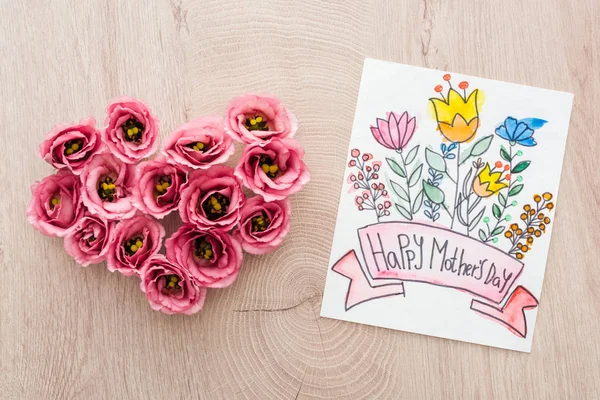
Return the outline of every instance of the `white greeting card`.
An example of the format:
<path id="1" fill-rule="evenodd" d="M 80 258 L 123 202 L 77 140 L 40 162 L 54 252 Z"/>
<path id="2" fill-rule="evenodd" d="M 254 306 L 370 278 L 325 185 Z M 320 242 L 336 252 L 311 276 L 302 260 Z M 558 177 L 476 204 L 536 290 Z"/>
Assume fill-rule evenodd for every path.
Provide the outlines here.
<path id="1" fill-rule="evenodd" d="M 566 93 L 382 61 L 367 59 L 364 64 L 322 305 L 321 316 L 526 352 L 530 351 L 548 252 L 573 96 Z"/>

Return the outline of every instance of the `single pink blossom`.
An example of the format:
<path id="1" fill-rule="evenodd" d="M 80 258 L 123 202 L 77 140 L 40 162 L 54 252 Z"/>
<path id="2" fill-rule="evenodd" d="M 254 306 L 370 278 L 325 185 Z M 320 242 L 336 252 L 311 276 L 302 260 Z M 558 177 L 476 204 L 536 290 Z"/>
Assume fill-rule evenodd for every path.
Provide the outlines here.
<path id="1" fill-rule="evenodd" d="M 134 98 L 125 96 L 114 98 L 107 108 L 106 127 L 102 132 L 102 137 L 111 153 L 124 163 L 135 163 L 155 152 L 158 146 L 159 134 L 158 120 L 150 111 L 146 104 Z"/>
<path id="2" fill-rule="evenodd" d="M 71 171 L 65 170 L 61 170 L 54 174 L 46 177 L 32 186 L 32 198 L 26 213 L 28 221 L 33 225 L 33 227 L 45 235 L 62 237 L 68 234 L 72 228 L 81 217 L 85 210 L 80 197 L 81 189 L 81 185 L 79 179 Z"/>
<path id="3" fill-rule="evenodd" d="M 169 164 L 161 157 L 152 161 L 142 162 L 137 167 L 136 180 L 136 184 L 133 189 L 133 204 L 140 210 L 157 218 L 162 218 L 173 210 L 177 209 L 180 199 L 181 188 L 187 179 L 187 173 L 180 166 Z"/>
<path id="4" fill-rule="evenodd" d="M 148 301 L 153 309 L 168 314 L 182 314 L 191 315 L 201 310 L 204 304 L 207 292 L 206 288 L 200 286 L 185 268 L 171 262 L 162 255 L 158 254 L 147 260 L 140 274 L 141 281 L 140 286 L 141 290 L 145 293 Z"/>
<path id="5" fill-rule="evenodd" d="M 241 267 L 243 258 L 241 246 L 238 241 L 222 230 L 201 230 L 190 224 L 183 224 L 165 243 L 167 258 L 173 262 L 187 269 L 200 285 L 212 288 L 223 288 L 232 284 L 235 280 Z"/>
<path id="6" fill-rule="evenodd" d="M 60 124 L 54 127 L 39 147 L 40 156 L 51 165 L 58 169 L 68 169 L 78 176 L 86 164 L 94 154 L 100 152 L 103 146 L 101 140 L 100 131 L 95 128 L 96 120 L 92 117 L 80 120 L 79 124 Z"/>
<path id="7" fill-rule="evenodd" d="M 196 170 L 189 175 L 187 183 L 183 186 L 179 208 L 181 219 L 186 223 L 191 223 L 200 229 L 206 230 L 214 228 L 225 230 L 229 230 L 238 224 L 240 209 L 246 200 L 239 181 L 234 175 L 231 168 L 221 165 L 216 165 L 207 170 Z"/>
<path id="8" fill-rule="evenodd" d="M 84 204 L 92 214 L 98 214 L 110 220 L 131 218 L 136 213 L 136 209 L 132 203 L 132 191 L 135 184 L 135 166 L 130 164 L 126 164 L 120 161 L 114 156 L 108 153 L 102 153 L 93 156 L 89 163 L 85 166 L 80 176 L 83 184 L 82 191 L 82 198 Z"/>
<path id="9" fill-rule="evenodd" d="M 411 118 L 406 111 L 399 115 L 393 112 L 387 112 L 387 120 L 377 118 L 377 127 L 371 126 L 371 132 L 378 143 L 387 148 L 401 151 L 405 148 L 415 132 L 416 124 L 415 116 Z"/>
<path id="10" fill-rule="evenodd" d="M 165 233 L 164 227 L 155 220 L 148 216 L 144 215 L 139 215 L 131 219 L 123 221 L 117 224 L 113 242 L 107 258 L 107 267 L 111 272 L 118 271 L 127 276 L 138 274 L 143 264 L 152 256 L 160 250 Z"/>
<path id="11" fill-rule="evenodd" d="M 226 132 L 239 141 L 246 143 L 260 142 L 274 138 L 282 139 L 294 136 L 298 126 L 295 116 L 286 109 L 277 97 L 270 95 L 263 95 L 247 94 L 231 99 L 225 112 L 224 124 Z"/>
<path id="12" fill-rule="evenodd" d="M 249 253 L 258 255 L 267 253 L 278 247 L 289 231 L 290 227 L 290 219 L 291 209 L 288 200 L 265 202 L 262 196 L 256 196 L 247 200 L 246 204 L 242 207 L 240 221 L 238 228 L 234 231 L 233 236 L 240 241 L 244 250 Z"/>
<path id="13" fill-rule="evenodd" d="M 185 168 L 200 169 L 206 169 L 213 165 L 225 162 L 234 151 L 234 146 L 231 137 L 225 133 L 222 120 L 219 116 L 203 116 L 195 119 L 183 125 L 175 130 L 164 142 L 162 152 L 167 158 L 168 162 L 180 165 Z"/>
<path id="14" fill-rule="evenodd" d="M 85 267 L 91 264 L 96 264 L 101 262 L 105 259 L 114 239 L 114 234 L 115 222 L 107 220 L 101 216 L 92 214 L 87 212 L 78 220 L 73 228 L 64 238 L 64 245 L 66 252 L 74 258 L 76 262 Z"/>
<path id="15" fill-rule="evenodd" d="M 244 185 L 257 194 L 261 194 L 266 201 L 281 200 L 299 191 L 310 179 L 310 174 L 305 163 L 302 160 L 305 152 L 298 142 L 292 139 L 273 139 L 267 142 L 249 144 L 245 149 L 234 173 L 243 181 Z"/>

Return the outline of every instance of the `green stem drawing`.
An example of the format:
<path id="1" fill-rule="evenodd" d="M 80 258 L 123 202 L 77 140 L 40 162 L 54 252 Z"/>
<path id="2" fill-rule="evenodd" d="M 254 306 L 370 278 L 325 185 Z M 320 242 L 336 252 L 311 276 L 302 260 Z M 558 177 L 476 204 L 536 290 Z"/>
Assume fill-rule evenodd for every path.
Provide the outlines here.
<path id="1" fill-rule="evenodd" d="M 450 229 L 453 229 L 455 219 L 457 211 L 457 207 L 459 191 L 460 173 L 460 162 L 459 157 L 456 157 L 456 172 L 455 191 L 454 204 Z M 460 154 L 460 143 L 458 143 L 457 146 L 457 154 Z"/>
<path id="2" fill-rule="evenodd" d="M 516 157 L 523 154 L 520 150 L 514 153 L 514 149 L 515 143 L 511 143 L 508 151 L 503 147 L 501 147 L 500 154 L 503 159 L 508 162 L 509 170 L 511 176 L 508 180 L 508 185 L 498 192 L 498 204 L 494 203 L 492 207 L 492 215 L 496 221 L 491 228 L 489 223 L 490 217 L 483 218 L 486 228 L 487 232 L 481 228 L 479 231 L 479 238 L 484 242 L 492 242 L 496 243 L 499 235 L 503 233 L 506 228 L 502 223 L 510 221 L 510 215 L 505 215 L 507 210 L 511 207 L 517 205 L 516 201 L 509 202 L 509 199 L 518 195 L 522 190 L 524 185 L 520 183 L 523 179 L 519 174 L 529 167 L 530 160 L 515 162 Z"/>
<path id="3" fill-rule="evenodd" d="M 395 181 L 390 178 L 390 185 L 393 191 L 397 196 L 398 200 L 395 204 L 396 209 L 402 216 L 408 220 L 412 220 L 414 216 L 419 210 L 423 203 L 423 191 L 419 191 L 416 196 L 411 196 L 411 189 L 420 182 L 423 165 L 422 163 L 415 162 L 419 147 L 419 144 L 409 151 L 406 155 L 402 149 L 396 151 L 400 158 L 401 162 L 399 163 L 392 158 L 385 158 L 392 171 L 404 181 L 404 186 Z M 414 166 L 413 170 L 409 171 L 410 165 Z"/>
<path id="4" fill-rule="evenodd" d="M 503 205 L 500 201 L 501 208 L 499 217 L 496 220 L 494 227 L 490 229 L 488 225 L 488 233 L 483 241 L 488 242 L 490 241 L 504 230 L 504 226 L 500 231 L 500 222 L 504 220 L 503 216 L 505 212 L 510 206 L 508 202 L 508 194 L 510 192 L 516 181 L 516 179 L 511 179 L 508 188 L 504 189 L 500 191 L 499 196 L 505 189 L 507 194 L 505 203 Z M 510 159 L 509 164 L 509 170 L 512 171 L 513 167 L 513 144 L 510 144 L 509 149 L 509 157 Z M 492 235 L 493 232 L 498 232 L 494 235 Z"/>
<path id="5" fill-rule="evenodd" d="M 406 163 L 402 150 L 397 150 L 397 152 L 400 156 L 404 169 L 407 173 L 404 178 L 405 178 L 405 182 L 407 190 L 406 193 L 408 198 L 407 201 L 409 208 L 408 206 L 408 211 L 410 214 L 412 220 L 413 215 L 414 215 L 412 211 L 412 205 L 410 191 L 408 172 L 407 164 Z"/>

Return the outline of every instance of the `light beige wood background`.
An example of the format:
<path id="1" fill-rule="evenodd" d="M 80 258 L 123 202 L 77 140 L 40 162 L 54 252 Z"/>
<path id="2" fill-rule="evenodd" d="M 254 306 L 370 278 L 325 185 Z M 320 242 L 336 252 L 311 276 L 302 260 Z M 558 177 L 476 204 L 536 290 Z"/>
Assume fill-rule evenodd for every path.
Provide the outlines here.
<path id="1" fill-rule="evenodd" d="M 599 191 L 600 5 L 596 0 L 506 1 L 254 1 L 0 0 L 1 171 L 0 296 L 0 398 L 9 399 L 349 398 L 392 399 L 596 399 L 600 394 L 600 195 Z M 575 99 L 542 302 L 540 306 L 533 349 L 530 355 L 320 318 L 319 311 L 362 64 L 366 56 L 572 92 Z M 81 269 L 65 253 L 60 239 L 41 236 L 24 219 L 32 182 L 52 172 L 50 167 L 37 157 L 37 145 L 54 123 L 94 115 L 102 124 L 105 106 L 111 97 L 126 93 L 146 100 L 161 119 L 162 137 L 195 115 L 222 112 L 228 98 L 244 92 L 267 90 L 277 93 L 297 115 L 302 125 L 298 137 L 306 149 L 313 180 L 293 201 L 293 229 L 281 249 L 261 258 L 247 257 L 238 281 L 231 289 L 210 291 L 204 311 L 192 317 L 162 315 L 149 309 L 135 279 L 109 273 L 103 265 Z"/>

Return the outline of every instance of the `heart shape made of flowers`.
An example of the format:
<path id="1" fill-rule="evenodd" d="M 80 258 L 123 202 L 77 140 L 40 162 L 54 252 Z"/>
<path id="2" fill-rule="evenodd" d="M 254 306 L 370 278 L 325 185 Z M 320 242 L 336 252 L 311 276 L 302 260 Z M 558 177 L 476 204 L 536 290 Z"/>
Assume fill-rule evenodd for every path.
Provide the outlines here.
<path id="1" fill-rule="evenodd" d="M 311 178 L 303 159 L 304 151 L 294 137 L 299 123 L 276 96 L 263 94 L 246 94 L 232 99 L 227 105 L 224 118 L 214 115 L 198 117 L 177 128 L 164 142 L 160 153 L 149 160 L 159 147 L 159 121 L 143 101 L 122 95 L 108 104 L 105 126 L 99 130 L 93 117 L 88 117 L 75 124 L 59 124 L 52 129 L 39 148 L 40 157 L 58 170 L 32 186 L 32 197 L 26 216 L 33 227 L 45 235 L 63 237 L 65 250 L 83 267 L 106 260 L 109 271 L 140 278 L 140 286 L 152 308 L 167 314 L 194 314 L 202 309 L 208 289 L 228 287 L 235 281 L 243 264 L 243 252 L 259 255 L 275 250 L 290 230 L 291 209 L 288 196 L 299 191 Z M 164 241 L 165 254 L 160 254 L 166 231 L 159 221 L 172 212 L 179 212 L 182 222 L 177 231 Z M 246 146 L 235 169 L 223 165 L 233 153 L 236 140 Z"/>

